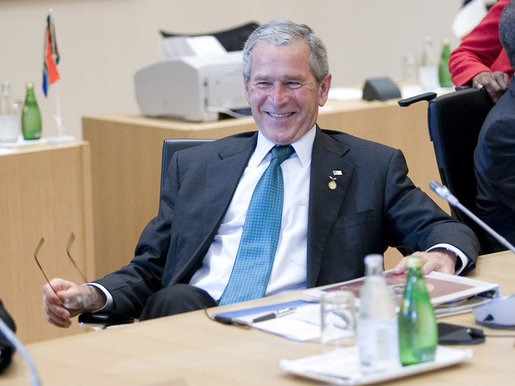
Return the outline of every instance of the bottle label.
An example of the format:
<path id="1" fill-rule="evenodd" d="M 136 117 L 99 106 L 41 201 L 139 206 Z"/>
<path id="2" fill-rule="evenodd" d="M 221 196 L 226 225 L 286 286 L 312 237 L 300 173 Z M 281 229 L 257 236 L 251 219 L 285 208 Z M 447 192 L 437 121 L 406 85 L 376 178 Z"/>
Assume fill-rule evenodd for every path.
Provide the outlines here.
<path id="1" fill-rule="evenodd" d="M 397 367 L 400 365 L 399 358 L 398 325 L 396 319 L 377 319 L 363 319 L 359 321 L 358 330 L 358 336 L 360 356 L 361 368 L 364 373 L 379 371 Z"/>
<path id="2" fill-rule="evenodd" d="M 415 357 L 421 362 L 423 362 L 434 361 L 435 357 L 436 350 L 436 346 L 429 346 L 431 347 L 426 347 L 418 349 L 414 354 Z"/>

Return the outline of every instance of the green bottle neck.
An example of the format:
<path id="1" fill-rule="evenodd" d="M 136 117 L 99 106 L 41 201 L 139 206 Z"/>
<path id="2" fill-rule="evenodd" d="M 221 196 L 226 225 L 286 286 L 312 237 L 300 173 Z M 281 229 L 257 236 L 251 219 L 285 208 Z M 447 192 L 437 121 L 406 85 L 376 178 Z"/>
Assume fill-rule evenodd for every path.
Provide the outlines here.
<path id="1" fill-rule="evenodd" d="M 25 101 L 26 104 L 32 104 L 36 103 L 36 99 L 35 97 L 34 90 L 32 89 L 27 89 Z"/>

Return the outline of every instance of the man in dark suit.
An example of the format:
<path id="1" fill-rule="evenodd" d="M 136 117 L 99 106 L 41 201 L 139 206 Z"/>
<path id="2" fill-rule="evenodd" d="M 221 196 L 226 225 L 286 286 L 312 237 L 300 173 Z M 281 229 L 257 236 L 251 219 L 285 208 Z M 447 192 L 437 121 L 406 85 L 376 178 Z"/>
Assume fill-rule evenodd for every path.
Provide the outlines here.
<path id="1" fill-rule="evenodd" d="M 476 200 L 481 218 L 510 242 L 515 245 L 515 84 L 512 80 L 507 91 L 503 95 L 489 113 L 481 129 L 474 157 L 478 191 Z M 499 24 L 499 34 L 501 42 L 509 58 L 512 67 L 515 68 L 515 2 L 511 0 L 504 9 Z M 496 249 L 500 250 L 505 248 L 492 239 L 492 243 Z"/>
<path id="2" fill-rule="evenodd" d="M 265 295 L 327 284 L 358 277 L 364 274 L 364 256 L 371 253 L 382 253 L 391 245 L 407 252 L 417 251 L 426 261 L 424 271 L 437 270 L 450 273 L 471 269 L 477 257 L 478 243 L 472 232 L 465 226 L 453 220 L 409 180 L 404 157 L 400 151 L 343 133 L 323 130 L 316 125 L 318 108 L 326 103 L 331 82 L 325 46 L 309 27 L 284 20 L 276 20 L 259 27 L 248 39 L 243 52 L 243 74 L 247 97 L 259 131 L 232 136 L 192 149 L 179 152 L 172 158 L 161 197 L 158 215 L 147 225 L 136 248 L 135 257 L 130 264 L 98 281 L 82 287 L 60 279 L 51 280 L 58 296 L 46 285 L 44 289 L 44 308 L 47 319 L 56 326 L 67 327 L 71 322 L 70 317 L 84 311 L 104 310 L 145 319 L 217 305 L 229 282 L 238 251 L 246 214 L 253 191 L 271 159 L 270 150 L 277 145 L 292 145 L 294 153 L 281 164 L 284 186 L 284 198 L 279 239 Z M 404 259 L 396 268 L 399 273 L 405 270 Z"/>

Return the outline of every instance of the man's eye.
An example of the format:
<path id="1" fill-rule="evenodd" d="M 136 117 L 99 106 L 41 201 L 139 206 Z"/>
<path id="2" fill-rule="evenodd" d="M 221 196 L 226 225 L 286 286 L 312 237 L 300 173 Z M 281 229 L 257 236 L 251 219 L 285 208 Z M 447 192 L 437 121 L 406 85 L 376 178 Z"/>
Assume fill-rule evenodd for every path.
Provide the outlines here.
<path id="1" fill-rule="evenodd" d="M 301 85 L 301 83 L 297 82 L 288 82 L 287 85 L 288 88 L 292 89 L 296 89 L 300 87 Z"/>
<path id="2" fill-rule="evenodd" d="M 271 86 L 272 84 L 271 82 L 263 81 L 259 81 L 261 82 L 257 82 L 256 85 L 261 88 L 266 88 Z"/>

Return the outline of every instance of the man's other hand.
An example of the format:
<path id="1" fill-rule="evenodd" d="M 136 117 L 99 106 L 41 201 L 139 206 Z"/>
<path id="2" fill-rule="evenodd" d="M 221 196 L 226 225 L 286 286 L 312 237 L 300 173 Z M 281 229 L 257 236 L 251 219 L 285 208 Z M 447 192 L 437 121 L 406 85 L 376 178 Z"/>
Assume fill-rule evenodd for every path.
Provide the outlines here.
<path id="1" fill-rule="evenodd" d="M 486 72 L 481 72 L 472 78 L 472 87 L 476 88 L 480 88 L 484 87 L 491 98 L 495 103 L 504 94 L 507 89 L 509 85 L 509 77 L 506 73 L 498 71 L 494 72 Z"/>
<path id="2" fill-rule="evenodd" d="M 456 265 L 457 257 L 455 254 L 444 249 L 437 248 L 428 252 L 416 252 L 412 254 L 419 256 L 424 260 L 424 264 L 422 268 L 422 271 L 424 275 L 434 271 L 450 274 L 454 274 Z M 407 258 L 405 257 L 393 268 L 394 274 L 400 274 L 405 272 L 408 270 L 407 265 Z"/>

